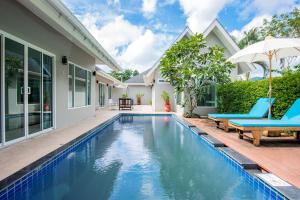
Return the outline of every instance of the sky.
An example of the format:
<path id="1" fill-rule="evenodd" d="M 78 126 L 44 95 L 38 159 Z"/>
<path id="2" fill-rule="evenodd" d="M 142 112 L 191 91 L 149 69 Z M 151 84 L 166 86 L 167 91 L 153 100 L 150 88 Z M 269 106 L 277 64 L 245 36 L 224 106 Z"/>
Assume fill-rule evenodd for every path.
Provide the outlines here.
<path id="1" fill-rule="evenodd" d="M 62 0 L 65 4 L 92 34 L 107 51 L 119 64 L 123 69 L 136 69 L 141 73 L 152 66 L 188 25 L 194 33 L 203 31 L 216 17 L 230 34 L 239 39 L 243 36 L 243 32 L 262 24 L 263 19 L 270 19 L 272 15 L 290 11 L 295 7 L 300 7 L 300 0 Z"/>

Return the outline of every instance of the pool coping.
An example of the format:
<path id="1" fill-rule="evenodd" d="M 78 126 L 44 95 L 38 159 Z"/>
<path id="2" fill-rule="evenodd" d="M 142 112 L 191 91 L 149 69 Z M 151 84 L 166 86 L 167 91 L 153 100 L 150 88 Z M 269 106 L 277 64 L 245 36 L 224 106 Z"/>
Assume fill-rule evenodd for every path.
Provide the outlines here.
<path id="1" fill-rule="evenodd" d="M 71 151 L 81 143 L 87 140 L 112 123 L 117 119 L 124 115 L 137 116 L 171 116 L 175 118 L 175 120 L 187 128 L 193 133 L 200 137 L 204 141 L 212 148 L 223 155 L 227 159 L 229 160 L 231 164 L 234 164 L 234 167 L 241 168 L 246 174 L 247 180 L 252 181 L 252 182 L 257 181 L 262 182 L 264 186 L 257 184 L 258 189 L 263 188 L 263 192 L 267 187 L 267 191 L 271 192 L 272 189 L 277 194 L 279 199 L 300 199 L 300 190 L 296 187 L 289 183 L 290 186 L 279 187 L 275 187 L 266 182 L 258 176 L 260 168 L 256 163 L 249 159 L 232 149 L 228 147 L 223 143 L 219 141 L 194 125 L 188 122 L 183 118 L 175 114 L 156 113 L 152 114 L 134 113 L 120 113 L 106 120 L 90 130 L 85 132 L 76 138 L 70 141 L 49 153 L 35 161 L 31 163 L 25 167 L 0 181 L 0 200 L 5 196 L 9 196 L 9 193 L 15 192 L 15 188 L 17 188 L 24 179 L 24 177 L 38 175 L 39 171 L 43 170 L 48 165 L 55 162 L 56 159 L 61 159 L 65 153 L 67 153 Z M 243 161 L 247 160 L 247 162 L 251 161 L 256 167 L 248 169 Z M 227 151 L 221 150 L 226 147 Z M 234 152 L 231 156 L 229 152 Z"/>

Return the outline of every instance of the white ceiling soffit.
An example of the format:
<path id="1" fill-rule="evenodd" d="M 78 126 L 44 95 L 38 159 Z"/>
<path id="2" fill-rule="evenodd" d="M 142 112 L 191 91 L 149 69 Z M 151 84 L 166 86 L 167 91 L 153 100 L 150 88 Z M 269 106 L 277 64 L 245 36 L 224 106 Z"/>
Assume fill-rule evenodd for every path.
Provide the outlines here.
<path id="1" fill-rule="evenodd" d="M 18 2 L 22 4 L 32 12 L 51 26 L 75 44 L 81 48 L 96 59 L 96 64 L 104 64 L 108 66 L 114 70 L 121 70 L 121 68 L 118 64 L 106 51 L 99 43 L 81 23 L 71 12 L 60 0 L 18 0 Z"/>
<path id="2" fill-rule="evenodd" d="M 113 82 L 114 86 L 123 87 L 121 88 L 126 88 L 127 86 L 128 85 L 118 80 L 112 76 L 104 72 L 96 70 L 96 74 L 99 76 L 103 77 Z"/>

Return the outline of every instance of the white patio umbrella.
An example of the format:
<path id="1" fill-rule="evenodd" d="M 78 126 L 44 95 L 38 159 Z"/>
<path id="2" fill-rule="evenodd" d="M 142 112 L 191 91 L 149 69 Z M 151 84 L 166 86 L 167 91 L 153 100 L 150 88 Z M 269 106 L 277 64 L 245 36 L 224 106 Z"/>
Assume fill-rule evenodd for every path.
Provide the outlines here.
<path id="1" fill-rule="evenodd" d="M 252 63 L 253 62 L 262 61 L 269 62 L 269 104 L 270 102 L 268 118 L 271 119 L 271 109 L 272 87 L 272 58 L 279 59 L 294 56 L 300 56 L 300 39 L 296 38 L 275 38 L 271 36 L 267 36 L 264 41 L 258 42 L 247 47 L 239 51 L 227 60 L 233 63 L 246 62 Z"/>

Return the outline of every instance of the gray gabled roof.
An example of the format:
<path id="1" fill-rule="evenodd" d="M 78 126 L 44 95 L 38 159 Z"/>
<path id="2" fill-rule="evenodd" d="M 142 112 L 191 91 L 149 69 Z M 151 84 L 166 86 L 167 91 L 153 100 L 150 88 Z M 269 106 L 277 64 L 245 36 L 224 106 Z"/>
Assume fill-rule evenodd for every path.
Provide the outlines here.
<path id="1" fill-rule="evenodd" d="M 144 76 L 153 68 L 149 68 L 149 69 L 135 76 L 124 82 L 125 83 L 130 83 L 128 84 L 132 83 L 136 84 L 139 83 L 143 84 L 145 83 L 144 80 Z"/>

